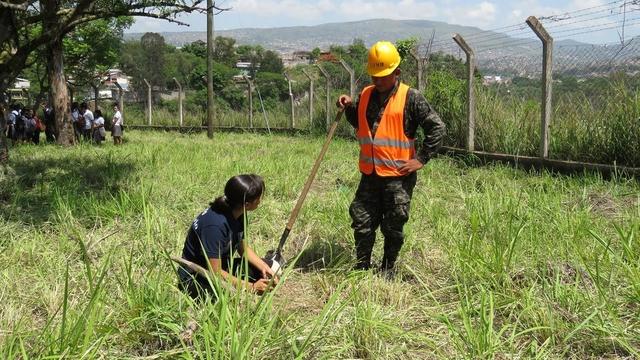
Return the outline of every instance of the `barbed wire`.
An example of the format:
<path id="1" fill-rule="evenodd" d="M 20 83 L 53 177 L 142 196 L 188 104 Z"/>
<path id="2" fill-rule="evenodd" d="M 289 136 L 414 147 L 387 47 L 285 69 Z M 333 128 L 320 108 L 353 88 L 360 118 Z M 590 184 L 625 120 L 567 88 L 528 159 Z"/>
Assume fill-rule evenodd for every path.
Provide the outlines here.
<path id="1" fill-rule="evenodd" d="M 638 0 L 617 0 L 605 4 L 563 13 L 558 15 L 542 16 L 538 18 L 542 23 L 542 19 L 558 24 L 563 21 L 606 12 L 610 12 L 619 8 L 625 4 L 635 4 Z M 524 23 L 515 24 L 493 29 L 485 30 L 470 34 L 464 35 L 465 40 L 476 40 L 491 37 L 503 37 L 509 35 L 513 36 L 524 33 L 529 33 L 530 31 L 527 25 Z M 590 21 L 587 19 L 582 20 L 558 25 L 554 26 L 556 27 L 566 26 L 575 23 Z M 598 8 L 605 8 L 595 11 L 588 12 L 584 14 L 579 14 L 582 12 Z M 434 42 L 434 44 L 448 42 L 448 40 L 439 40 Z M 622 5 L 612 7 L 609 5 L 622 3 Z M 508 31 L 496 32 L 500 30 L 504 29 L 510 29 Z M 592 18 L 591 20 L 595 20 L 601 17 Z M 559 20 L 558 16 L 565 16 Z M 610 14 L 605 17 L 614 16 Z"/>

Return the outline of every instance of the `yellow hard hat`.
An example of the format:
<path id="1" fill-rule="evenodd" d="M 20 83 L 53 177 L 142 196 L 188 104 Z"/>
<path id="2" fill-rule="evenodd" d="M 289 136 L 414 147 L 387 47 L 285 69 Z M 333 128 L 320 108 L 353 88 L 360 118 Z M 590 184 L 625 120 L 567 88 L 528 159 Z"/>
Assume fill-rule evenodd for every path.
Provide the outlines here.
<path id="1" fill-rule="evenodd" d="M 368 64 L 367 71 L 370 76 L 379 77 L 383 77 L 392 73 L 398 66 L 401 60 L 400 56 L 395 46 L 390 41 L 379 41 L 370 48 L 368 55 Z"/>

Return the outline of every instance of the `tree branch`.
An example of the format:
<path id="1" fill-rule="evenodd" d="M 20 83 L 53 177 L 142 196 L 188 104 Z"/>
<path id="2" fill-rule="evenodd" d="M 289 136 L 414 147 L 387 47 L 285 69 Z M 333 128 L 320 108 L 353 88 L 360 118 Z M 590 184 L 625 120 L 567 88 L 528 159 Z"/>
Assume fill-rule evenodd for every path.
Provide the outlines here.
<path id="1" fill-rule="evenodd" d="M 15 4 L 10 2 L 0 1 L 0 8 L 5 8 L 13 10 L 26 11 L 31 2 L 32 1 L 28 0 L 20 4 Z"/>

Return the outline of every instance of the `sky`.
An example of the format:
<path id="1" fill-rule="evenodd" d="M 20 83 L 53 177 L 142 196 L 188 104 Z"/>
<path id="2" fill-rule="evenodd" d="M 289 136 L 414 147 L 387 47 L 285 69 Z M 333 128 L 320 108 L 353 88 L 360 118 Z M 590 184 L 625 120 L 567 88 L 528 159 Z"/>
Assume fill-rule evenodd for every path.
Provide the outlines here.
<path id="1" fill-rule="evenodd" d="M 431 20 L 478 27 L 487 30 L 523 23 L 529 15 L 539 16 L 562 15 L 565 25 L 557 36 L 595 43 L 619 41 L 620 24 L 623 18 L 621 10 L 626 1 L 626 16 L 625 37 L 640 35 L 640 6 L 630 5 L 631 0 L 582 0 L 560 1 L 538 0 L 511 1 L 505 0 L 355 0 L 344 1 L 332 0 L 223 0 L 215 2 L 217 6 L 230 9 L 214 17 L 215 29 L 222 30 L 251 27 L 260 28 L 295 26 L 311 26 L 325 23 L 353 21 L 378 18 Z M 136 23 L 126 32 L 206 31 L 206 16 L 202 14 L 188 14 L 178 19 L 191 25 L 187 27 L 148 18 L 137 18 Z M 610 29 L 595 33 L 572 35 L 582 29 L 598 29 L 617 26 L 617 29 Z M 572 27 L 579 29 L 571 32 Z M 575 25 L 567 24 L 574 21 Z"/>

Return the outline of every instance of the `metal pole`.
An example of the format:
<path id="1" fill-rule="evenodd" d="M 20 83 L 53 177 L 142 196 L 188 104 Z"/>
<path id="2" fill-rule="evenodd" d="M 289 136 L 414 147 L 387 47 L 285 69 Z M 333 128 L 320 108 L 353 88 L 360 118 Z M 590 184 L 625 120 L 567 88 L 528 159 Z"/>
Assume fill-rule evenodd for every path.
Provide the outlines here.
<path id="1" fill-rule="evenodd" d="M 467 84 L 467 122 L 468 126 L 467 137 L 467 145 L 466 147 L 468 151 L 474 151 L 475 125 L 475 97 L 473 84 L 475 67 L 475 55 L 473 50 L 466 42 L 460 34 L 454 34 L 453 39 L 466 54 Z"/>
<path id="2" fill-rule="evenodd" d="M 118 101 L 119 105 L 119 109 L 121 113 L 122 119 L 124 119 L 124 91 L 123 89 L 117 81 L 116 81 L 115 85 L 116 85 L 118 89 L 119 99 Z"/>
<path id="3" fill-rule="evenodd" d="M 179 95 L 178 93 L 179 117 L 179 126 L 182 127 L 183 125 L 183 99 L 182 86 L 175 77 L 173 79 L 174 81 L 178 87 Z"/>
<path id="4" fill-rule="evenodd" d="M 295 116 L 294 99 L 292 91 L 291 80 L 290 75 L 286 72 L 285 71 L 284 75 L 288 82 L 289 94 L 291 107 L 290 128 L 294 128 L 295 126 Z"/>
<path id="5" fill-rule="evenodd" d="M 147 98 L 148 106 L 148 124 L 149 126 L 152 125 L 152 95 L 151 86 L 147 80 L 145 79 L 143 79 L 148 88 L 148 94 Z"/>
<path id="6" fill-rule="evenodd" d="M 344 69 L 349 73 L 350 77 L 350 97 L 353 99 L 355 96 L 355 71 L 342 59 L 339 60 Z"/>
<path id="7" fill-rule="evenodd" d="M 253 85 L 251 81 L 247 75 L 243 75 L 243 77 L 246 82 L 248 86 L 249 109 L 249 120 L 250 128 L 254 128 L 253 121 L 253 99 L 252 97 Z"/>
<path id="8" fill-rule="evenodd" d="M 325 78 L 326 80 L 326 127 L 328 131 L 331 125 L 330 112 L 330 77 L 327 71 L 324 69 L 318 64 L 316 64 L 316 66 L 320 71 Z"/>
<path id="9" fill-rule="evenodd" d="M 543 43 L 542 85 L 541 133 L 540 157 L 544 159 L 548 158 L 549 152 L 549 143 L 550 139 L 549 130 L 552 114 L 552 65 L 553 39 L 535 16 L 531 16 L 525 21 Z"/>
<path id="10" fill-rule="evenodd" d="M 410 55 L 415 59 L 417 66 L 417 88 L 420 93 L 423 94 L 424 90 L 423 77 L 423 59 L 419 57 L 414 48 L 410 51 Z"/>
<path id="11" fill-rule="evenodd" d="M 215 114 L 214 109 L 213 79 L 213 66 L 214 44 L 214 15 L 213 17 L 214 4 L 214 0 L 207 0 L 207 134 L 209 138 L 213 138 L 213 126 Z"/>
<path id="12" fill-rule="evenodd" d="M 303 73 L 306 75 L 310 82 L 309 87 L 309 125 L 312 129 L 313 125 L 313 113 L 314 91 L 314 81 L 311 75 L 304 69 L 302 69 Z"/>

